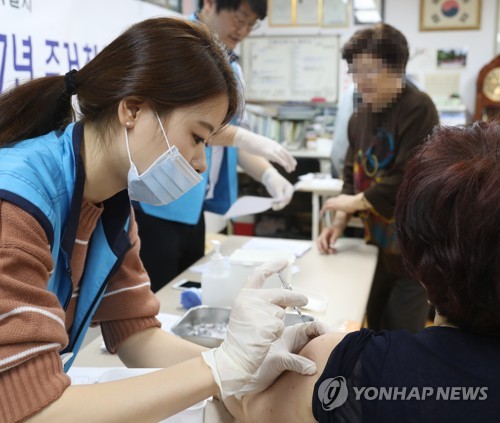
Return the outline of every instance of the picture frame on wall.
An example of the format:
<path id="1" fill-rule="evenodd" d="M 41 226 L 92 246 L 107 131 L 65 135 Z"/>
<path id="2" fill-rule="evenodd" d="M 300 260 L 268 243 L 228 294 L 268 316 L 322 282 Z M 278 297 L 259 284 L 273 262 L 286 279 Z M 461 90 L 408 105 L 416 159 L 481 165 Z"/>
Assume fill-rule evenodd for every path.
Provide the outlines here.
<path id="1" fill-rule="evenodd" d="M 481 0 L 420 0 L 420 31 L 455 30 L 480 30 L 481 8 Z"/>
<path id="2" fill-rule="evenodd" d="M 182 0 L 141 0 L 143 1 L 157 5 L 179 13 L 182 13 Z"/>
<path id="3" fill-rule="evenodd" d="M 295 0 L 295 24 L 299 26 L 317 26 L 319 19 L 319 7 L 318 0 Z"/>
<path id="4" fill-rule="evenodd" d="M 278 27 L 297 26 L 318 26 L 320 18 L 320 0 L 269 0 L 268 13 L 268 17 L 269 25 Z"/>
<path id="5" fill-rule="evenodd" d="M 291 0 L 270 0 L 268 10 L 268 20 L 270 26 L 294 26 L 294 12 L 292 2 Z"/>
<path id="6" fill-rule="evenodd" d="M 349 16 L 351 8 L 352 0 L 269 0 L 268 7 L 268 22 L 270 27 L 297 27 L 301 26 L 322 27 L 347 28 L 349 25 Z M 384 0 L 369 0 L 374 4 L 378 5 L 383 4 Z"/>
<path id="7" fill-rule="evenodd" d="M 350 0 L 323 0 L 323 7 L 321 15 L 321 25 L 324 27 L 334 27 L 338 28 L 342 27 L 345 28 L 349 26 L 349 20 Z"/>

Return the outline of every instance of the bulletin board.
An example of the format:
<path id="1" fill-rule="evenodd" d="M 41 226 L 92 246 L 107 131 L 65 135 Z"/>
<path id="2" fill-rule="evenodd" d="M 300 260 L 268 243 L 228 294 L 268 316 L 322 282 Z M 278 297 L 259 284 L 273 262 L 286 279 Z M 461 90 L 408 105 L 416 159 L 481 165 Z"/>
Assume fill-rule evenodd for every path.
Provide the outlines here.
<path id="1" fill-rule="evenodd" d="M 337 100 L 339 64 L 339 36 L 302 36 L 298 37 L 282 36 L 248 37 L 242 45 L 242 64 L 246 86 L 246 97 L 247 101 L 263 102 L 308 101 L 317 100 L 335 103 Z"/>

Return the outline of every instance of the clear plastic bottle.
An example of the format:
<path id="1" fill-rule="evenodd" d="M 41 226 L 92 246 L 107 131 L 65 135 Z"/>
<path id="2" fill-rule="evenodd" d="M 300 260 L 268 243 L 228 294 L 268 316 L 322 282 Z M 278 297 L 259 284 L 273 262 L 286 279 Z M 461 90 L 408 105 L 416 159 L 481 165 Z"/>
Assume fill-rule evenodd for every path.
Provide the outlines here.
<path id="1" fill-rule="evenodd" d="M 202 284 L 202 304 L 213 307 L 227 307 L 231 305 L 240 287 L 231 283 L 231 277 L 230 266 L 226 258 L 221 255 L 220 250 L 220 242 L 216 240 L 211 241 L 214 251 L 206 270 L 202 274 L 201 282 Z"/>

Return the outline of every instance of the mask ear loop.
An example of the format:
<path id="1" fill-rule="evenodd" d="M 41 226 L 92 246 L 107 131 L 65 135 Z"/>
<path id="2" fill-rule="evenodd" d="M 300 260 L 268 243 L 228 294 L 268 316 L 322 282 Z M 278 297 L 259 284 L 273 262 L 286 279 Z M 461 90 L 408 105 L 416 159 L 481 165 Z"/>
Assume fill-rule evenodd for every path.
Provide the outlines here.
<path id="1" fill-rule="evenodd" d="M 170 151 L 171 147 L 171 146 L 169 142 L 166 134 L 162 123 L 157 112 L 155 112 L 155 114 L 162 132 L 166 141 L 167 145 Z"/>
<path id="2" fill-rule="evenodd" d="M 126 147 L 130 164 L 132 165 L 130 166 L 135 168 L 135 164 L 133 162 L 131 158 L 131 155 L 129 147 L 128 129 L 127 128 L 123 128 L 125 129 L 125 133 Z"/>

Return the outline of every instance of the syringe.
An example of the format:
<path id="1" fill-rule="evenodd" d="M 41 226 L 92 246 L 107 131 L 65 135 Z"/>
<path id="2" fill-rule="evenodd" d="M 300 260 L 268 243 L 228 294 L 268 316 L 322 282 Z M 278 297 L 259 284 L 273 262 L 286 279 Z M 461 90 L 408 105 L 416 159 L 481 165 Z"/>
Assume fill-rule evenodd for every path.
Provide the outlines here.
<path id="1" fill-rule="evenodd" d="M 277 272 L 277 274 L 284 288 L 289 290 L 292 291 L 292 285 L 289 283 L 291 282 L 286 281 L 281 272 Z M 306 323 L 306 321 L 300 310 L 300 308 L 296 306 L 293 307 L 293 308 L 298 314 L 301 318 L 304 323 L 305 325 Z"/>

